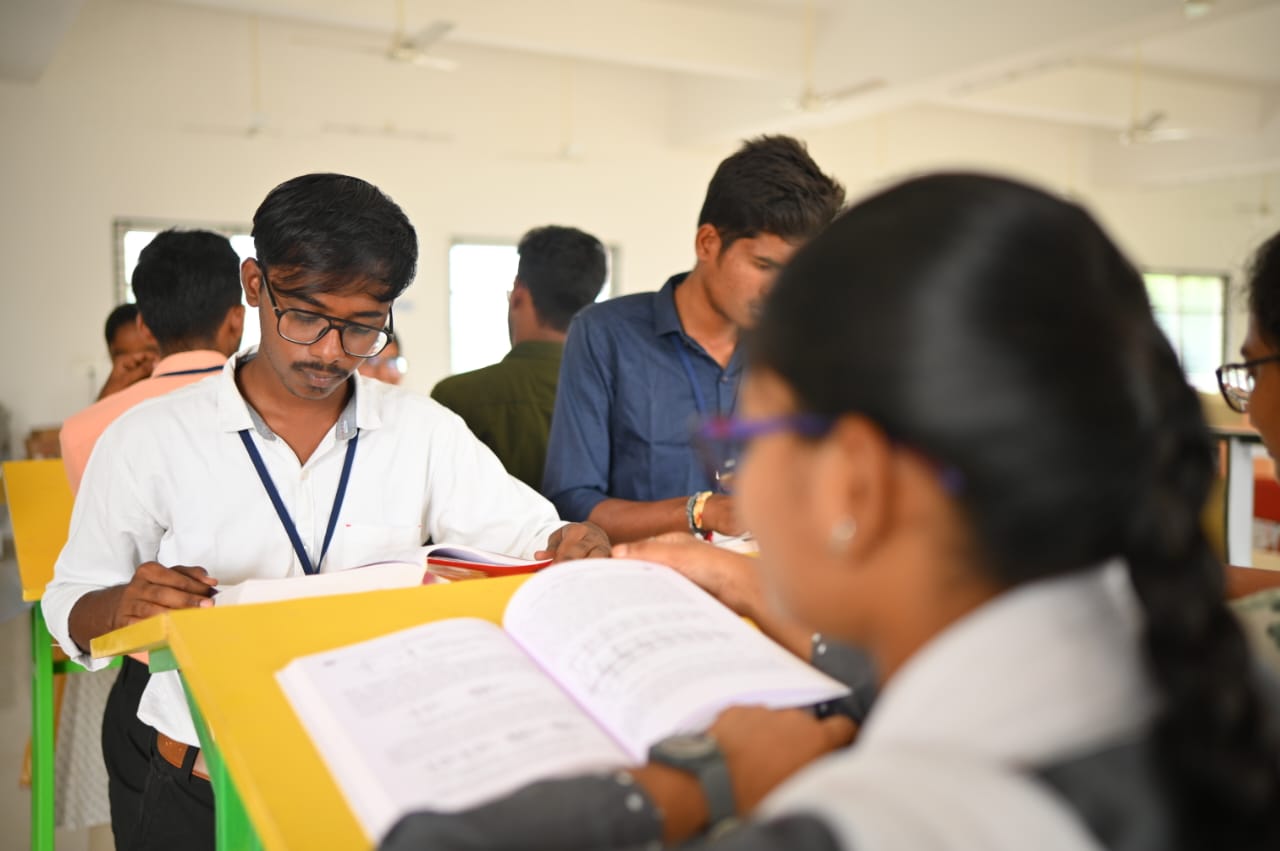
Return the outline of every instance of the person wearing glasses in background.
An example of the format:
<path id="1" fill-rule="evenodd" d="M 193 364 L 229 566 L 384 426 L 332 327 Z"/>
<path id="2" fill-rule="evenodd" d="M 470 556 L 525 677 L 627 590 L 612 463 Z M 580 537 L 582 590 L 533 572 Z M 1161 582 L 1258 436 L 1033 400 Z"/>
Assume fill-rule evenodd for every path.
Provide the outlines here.
<path id="1" fill-rule="evenodd" d="M 50 629 L 68 655 L 93 670 L 106 664 L 89 656 L 90 641 L 106 632 L 169 609 L 211 606 L 216 585 L 340 570 L 385 557 L 432 538 L 530 557 L 568 558 L 608 554 L 608 540 L 593 526 L 562 523 L 550 503 L 510 476 L 459 419 L 431 400 L 355 374 L 360 363 L 381 353 L 394 337 L 393 302 L 413 279 L 417 256 L 415 230 L 397 205 L 370 183 L 337 174 L 309 174 L 274 188 L 253 216 L 256 256 L 239 269 L 246 298 L 262 330 L 260 347 L 229 360 L 221 374 L 130 410 L 105 431 L 93 453 L 72 515 L 71 532 L 42 601 Z M 152 675 L 136 714 L 155 730 L 155 743 L 129 847 L 137 849 L 214 848 L 213 798 L 180 680 L 174 671 Z"/>
<path id="2" fill-rule="evenodd" d="M 408 370 L 408 361 L 401 353 L 401 341 L 397 339 L 391 339 L 381 353 L 367 359 L 359 366 L 358 371 L 363 375 L 390 384 L 396 385 L 400 384 Z"/>
<path id="3" fill-rule="evenodd" d="M 714 436 L 745 439 L 735 496 L 760 545 L 760 571 L 770 609 L 871 654 L 881 689 L 851 749 L 848 719 L 817 719 L 800 710 L 729 709 L 703 734 L 655 744 L 648 764 L 624 772 L 546 781 L 466 812 L 409 814 L 383 839 L 382 851 L 705 847 L 735 851 L 1195 851 L 1280 849 L 1280 752 L 1240 628 L 1222 601 L 1223 574 L 1198 521 L 1214 473 L 1209 433 L 1197 398 L 1152 313 L 1140 275 L 1083 209 L 1021 184 L 979 175 L 937 175 L 904 182 L 857 205 L 801 250 L 782 273 L 752 338 L 740 410 Z"/>
<path id="4" fill-rule="evenodd" d="M 1243 362 L 1223 364 L 1217 371 L 1219 388 L 1228 406 L 1235 412 L 1248 415 L 1249 421 L 1258 431 L 1263 444 L 1275 464 L 1280 457 L 1280 324 L 1280 234 L 1276 234 L 1259 248 L 1252 261 L 1247 284 L 1249 311 L 1248 331 L 1240 350 Z M 1280 585 L 1280 572 L 1232 566 L 1227 573 L 1233 596 Z"/>

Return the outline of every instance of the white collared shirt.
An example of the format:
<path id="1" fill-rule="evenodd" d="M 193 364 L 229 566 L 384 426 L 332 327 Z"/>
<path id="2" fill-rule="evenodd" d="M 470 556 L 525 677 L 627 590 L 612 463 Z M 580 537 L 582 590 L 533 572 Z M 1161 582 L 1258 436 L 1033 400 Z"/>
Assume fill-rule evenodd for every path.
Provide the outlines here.
<path id="1" fill-rule="evenodd" d="M 1157 708 L 1159 699 L 1149 679 L 1141 648 L 1142 617 L 1124 563 L 1111 562 L 1107 566 L 1015 587 L 955 623 L 918 651 L 886 684 L 853 747 L 811 764 L 772 792 L 760 806 L 766 818 L 804 812 L 821 818 L 846 847 L 878 851 L 957 851 L 980 848 L 990 851 L 1096 851 L 1098 844 L 1076 812 L 1034 776 L 1034 769 L 1143 736 Z"/>
<path id="2" fill-rule="evenodd" d="M 250 408 L 235 385 L 234 370 L 243 357 L 231 359 L 222 373 L 133 408 L 104 431 L 88 464 L 72 516 L 69 537 L 41 602 L 50 631 L 71 658 L 91 669 L 103 668 L 76 645 L 68 633 L 68 614 L 84 593 L 128 582 L 139 564 L 153 560 L 168 566 L 201 566 L 226 586 L 252 578 L 280 578 L 304 572 L 238 433 L 248 428 L 312 561 L 318 559 L 349 439 L 360 430 L 348 487 L 331 546 L 320 570 L 327 572 L 371 562 L 434 539 L 530 558 L 562 524 L 550 502 L 508 474 L 490 450 L 474 437 L 460 418 L 431 399 L 355 374 L 354 398 L 304 465 Z M 176 672 L 153 675 L 138 716 L 170 737 L 194 745 L 198 743 Z"/>

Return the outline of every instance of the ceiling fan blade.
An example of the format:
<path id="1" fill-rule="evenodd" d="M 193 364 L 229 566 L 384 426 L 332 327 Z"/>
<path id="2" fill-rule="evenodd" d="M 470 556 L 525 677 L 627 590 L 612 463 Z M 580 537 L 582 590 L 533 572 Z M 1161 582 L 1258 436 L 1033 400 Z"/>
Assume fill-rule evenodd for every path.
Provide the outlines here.
<path id="1" fill-rule="evenodd" d="M 448 143 L 453 141 L 452 134 L 435 131 L 405 129 L 397 127 L 389 122 L 382 125 L 366 125 L 354 123 L 328 122 L 321 126 L 324 132 L 361 137 L 370 137 L 393 138 L 436 143 Z"/>
<path id="2" fill-rule="evenodd" d="M 402 44 L 413 47 L 419 50 L 426 50 L 447 36 L 457 26 L 452 20 L 438 19 L 411 36 L 401 39 Z"/>
<path id="3" fill-rule="evenodd" d="M 453 60 L 421 52 L 417 52 L 403 60 L 408 64 L 444 72 L 454 72 L 459 64 Z"/>
<path id="4" fill-rule="evenodd" d="M 837 89 L 814 93 L 826 106 L 836 102 L 851 99 L 868 93 L 884 87 L 887 83 L 881 78 L 868 78 L 857 83 Z"/>

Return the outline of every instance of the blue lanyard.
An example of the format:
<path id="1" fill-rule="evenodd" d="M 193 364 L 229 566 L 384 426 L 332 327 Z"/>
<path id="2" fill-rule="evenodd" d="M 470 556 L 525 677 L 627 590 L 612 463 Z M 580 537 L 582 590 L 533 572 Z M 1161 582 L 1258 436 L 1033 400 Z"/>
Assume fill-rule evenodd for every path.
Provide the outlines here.
<path id="1" fill-rule="evenodd" d="M 318 573 L 329 548 L 346 491 L 357 445 L 359 430 L 349 440 L 337 490 L 332 507 L 320 555 L 314 567 L 310 560 L 294 524 L 286 508 L 257 448 L 254 444 L 248 428 L 238 432 L 240 437 L 264 487 L 289 538 L 293 548 L 305 573 L 309 575 Z"/>
<path id="2" fill-rule="evenodd" d="M 700 420 L 705 420 L 708 415 L 708 409 L 699 384 L 685 346 L 679 336 L 671 336 L 672 340 L 693 393 L 697 412 Z M 730 410 L 736 409 L 737 389 L 735 385 L 734 399 Z"/>
<path id="3" fill-rule="evenodd" d="M 699 421 L 707 419 L 707 407 L 684 344 L 678 335 L 673 335 L 672 340 L 684 370 L 689 381 L 693 393 Z"/>
<path id="4" fill-rule="evenodd" d="M 221 371 L 225 368 L 222 365 L 209 367 L 192 369 L 163 373 L 151 376 L 155 378 L 211 373 Z"/>

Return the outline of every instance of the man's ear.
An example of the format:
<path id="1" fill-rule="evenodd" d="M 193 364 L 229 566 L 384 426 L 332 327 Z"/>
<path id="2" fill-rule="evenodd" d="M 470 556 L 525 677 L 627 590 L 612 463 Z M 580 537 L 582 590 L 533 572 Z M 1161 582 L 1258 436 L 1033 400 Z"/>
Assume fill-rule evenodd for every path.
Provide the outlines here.
<path id="1" fill-rule="evenodd" d="M 219 350 L 225 353 L 229 356 L 239 350 L 242 341 L 245 311 L 244 304 L 238 304 L 229 309 L 219 329 L 217 339 Z"/>
<path id="2" fill-rule="evenodd" d="M 517 278 L 514 282 L 510 295 L 510 305 L 513 310 L 523 309 L 527 301 L 532 297 L 526 285 Z"/>
<path id="3" fill-rule="evenodd" d="M 695 251 L 697 259 L 700 263 L 709 263 L 719 258 L 722 248 L 722 242 L 720 234 L 716 227 L 709 223 L 704 223 L 698 227 L 695 237 Z"/>
<path id="4" fill-rule="evenodd" d="M 152 333 L 146 324 L 140 311 L 139 311 L 135 318 L 136 327 L 140 335 L 147 341 L 153 344 L 158 345 Z"/>
<path id="5" fill-rule="evenodd" d="M 261 294 L 262 277 L 260 267 L 255 259 L 250 258 L 244 260 L 241 265 L 240 274 L 246 302 L 252 307 L 258 307 Z"/>

